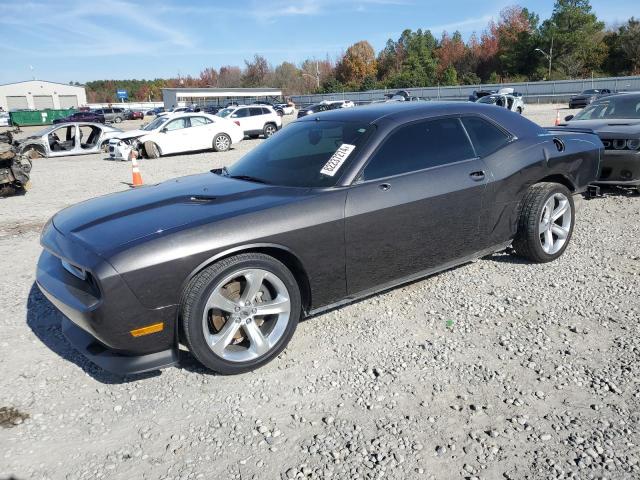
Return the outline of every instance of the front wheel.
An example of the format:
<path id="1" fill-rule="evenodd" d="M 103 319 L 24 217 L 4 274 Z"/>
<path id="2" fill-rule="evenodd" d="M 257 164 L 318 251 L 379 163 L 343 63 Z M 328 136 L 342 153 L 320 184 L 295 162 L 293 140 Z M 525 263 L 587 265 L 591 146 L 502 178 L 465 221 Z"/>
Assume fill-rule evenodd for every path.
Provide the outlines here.
<path id="1" fill-rule="evenodd" d="M 565 186 L 555 183 L 539 183 L 532 186 L 526 193 L 522 203 L 517 233 L 513 243 L 514 248 L 517 254 L 537 263 L 549 262 L 561 256 L 569 242 L 574 228 L 575 210 L 573 199 L 570 192 Z"/>
<path id="2" fill-rule="evenodd" d="M 152 159 L 156 159 L 160 157 L 160 151 L 158 147 L 155 143 L 151 141 L 148 141 L 144 143 L 144 148 L 148 158 Z"/>
<path id="3" fill-rule="evenodd" d="M 122 119 L 121 117 L 115 117 L 114 122 L 117 123 L 121 123 Z"/>
<path id="4" fill-rule="evenodd" d="M 286 347 L 296 328 L 301 315 L 301 299 L 299 287 L 293 275 L 285 265 L 272 257 L 256 253 L 247 253 L 225 259 L 207 268 L 191 280 L 184 293 L 182 303 L 182 323 L 188 348 L 195 358 L 206 367 L 221 374 L 236 374 L 256 369 L 273 359 Z"/>
<path id="5" fill-rule="evenodd" d="M 222 133 L 215 136 L 213 142 L 213 149 L 217 152 L 224 152 L 229 150 L 231 145 L 231 138 L 226 134 Z"/>

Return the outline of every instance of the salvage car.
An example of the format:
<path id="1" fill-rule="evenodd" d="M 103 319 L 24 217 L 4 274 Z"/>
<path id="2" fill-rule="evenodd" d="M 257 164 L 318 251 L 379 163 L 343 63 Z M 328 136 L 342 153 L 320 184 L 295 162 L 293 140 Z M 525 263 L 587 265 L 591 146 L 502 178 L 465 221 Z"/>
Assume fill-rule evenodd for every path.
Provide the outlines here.
<path id="1" fill-rule="evenodd" d="M 486 104 L 498 106 L 519 114 L 522 114 L 525 108 L 525 104 L 522 95 L 513 92 L 513 89 L 502 89 L 497 93 L 484 96 L 478 99 L 476 103 Z"/>
<path id="2" fill-rule="evenodd" d="M 74 123 L 55 124 L 44 129 L 19 141 L 17 147 L 19 153 L 29 154 L 33 156 L 52 157 L 75 155 L 93 154 L 107 151 L 107 147 L 110 139 L 124 132 L 120 129 L 99 123 L 81 122 L 72 122 Z"/>
<path id="3" fill-rule="evenodd" d="M 138 156 L 145 156 L 149 158 L 158 158 L 163 155 L 210 149 L 220 152 L 229 150 L 233 144 L 240 142 L 244 136 L 242 129 L 233 123 L 225 119 L 203 113 L 171 113 L 164 115 L 159 115 L 150 123 L 140 129 L 124 132 L 109 141 L 108 149 L 110 158 L 117 160 L 128 160 L 128 153 L 132 148 L 137 151 Z"/>
<path id="4" fill-rule="evenodd" d="M 592 130 L 600 136 L 605 148 L 598 177 L 594 184 L 599 185 L 615 185 L 636 188 L 640 193 L 640 93 L 621 93 L 605 96 L 595 101 L 575 115 L 566 116 L 564 125 L 571 127 L 578 127 Z"/>
<path id="5" fill-rule="evenodd" d="M 517 254 L 533 262 L 549 262 L 564 254 L 576 223 L 573 196 L 584 191 L 597 174 L 602 144 L 594 133 L 546 130 L 515 113 L 482 104 L 396 102 L 332 111 L 298 120 L 249 152 L 232 166 L 86 201 L 57 213 L 45 226 L 41 238 L 43 249 L 37 268 L 37 282 L 41 290 L 66 317 L 62 329 L 76 349 L 100 367 L 118 373 L 147 371 L 178 363 L 181 343 L 207 368 L 227 375 L 258 368 L 277 356 L 289 342 L 300 319 L 508 248 L 511 244 Z"/>
<path id="6" fill-rule="evenodd" d="M 577 95 L 570 97 L 569 104 L 569 109 L 583 108 L 602 96 L 607 95 L 612 93 L 609 89 L 587 89 Z"/>

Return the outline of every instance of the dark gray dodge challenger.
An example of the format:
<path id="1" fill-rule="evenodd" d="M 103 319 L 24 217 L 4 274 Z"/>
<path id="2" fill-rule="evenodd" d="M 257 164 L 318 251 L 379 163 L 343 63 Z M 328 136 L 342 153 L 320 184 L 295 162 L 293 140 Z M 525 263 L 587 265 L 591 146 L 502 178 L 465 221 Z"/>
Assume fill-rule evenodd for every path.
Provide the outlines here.
<path id="1" fill-rule="evenodd" d="M 86 201 L 57 213 L 45 226 L 40 240 L 44 249 L 37 265 L 37 282 L 43 292 L 66 317 L 62 329 L 71 343 L 95 364 L 119 374 L 142 372 L 178 363 L 181 345 L 206 367 L 224 374 L 244 372 L 266 364 L 285 348 L 301 318 L 513 246 L 516 253 L 534 262 L 548 262 L 562 255 L 571 237 L 575 219 L 572 195 L 582 192 L 597 176 L 603 145 L 594 133 L 544 129 L 517 114 L 494 106 L 457 103 L 397 103 L 317 113 L 296 121 L 248 153 L 231 167 Z"/>
<path id="2" fill-rule="evenodd" d="M 594 183 L 598 185 L 615 185 L 627 187 L 634 187 L 640 192 L 640 93 L 621 93 L 607 96 L 595 101 L 574 116 L 565 117 L 566 126 L 591 129 L 601 138 L 605 148 L 598 177 Z"/>

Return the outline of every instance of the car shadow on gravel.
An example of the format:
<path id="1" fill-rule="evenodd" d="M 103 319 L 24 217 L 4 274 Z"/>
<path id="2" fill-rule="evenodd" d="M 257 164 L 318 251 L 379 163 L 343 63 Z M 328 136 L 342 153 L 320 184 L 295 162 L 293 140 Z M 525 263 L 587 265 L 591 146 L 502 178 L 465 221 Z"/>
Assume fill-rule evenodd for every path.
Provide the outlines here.
<path id="1" fill-rule="evenodd" d="M 64 359 L 75 364 L 96 380 L 104 384 L 120 384 L 138 381 L 158 376 L 161 372 L 151 372 L 137 375 L 123 376 L 112 374 L 100 368 L 92 363 L 75 350 L 73 346 L 67 341 L 62 332 L 61 323 L 63 316 L 40 291 L 34 282 L 30 290 L 27 303 L 27 324 L 40 341 L 52 351 Z"/>

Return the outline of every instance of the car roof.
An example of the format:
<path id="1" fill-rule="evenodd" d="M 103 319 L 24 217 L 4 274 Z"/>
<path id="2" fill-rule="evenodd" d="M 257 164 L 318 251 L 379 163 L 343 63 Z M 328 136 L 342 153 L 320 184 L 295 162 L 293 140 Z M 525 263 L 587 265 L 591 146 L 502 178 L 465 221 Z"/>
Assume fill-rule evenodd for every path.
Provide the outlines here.
<path id="1" fill-rule="evenodd" d="M 400 102 L 378 103 L 352 108 L 331 110 L 320 113 L 313 113 L 296 120 L 296 122 L 310 122 L 318 120 L 331 121 L 357 122 L 373 124 L 385 121 L 392 123 L 404 123 L 409 121 L 447 115 L 472 114 L 477 114 L 485 116 L 506 128 L 517 136 L 527 134 L 544 132 L 542 128 L 524 117 L 507 109 L 490 105 L 472 102 L 445 102 L 432 101 L 428 102 Z"/>

